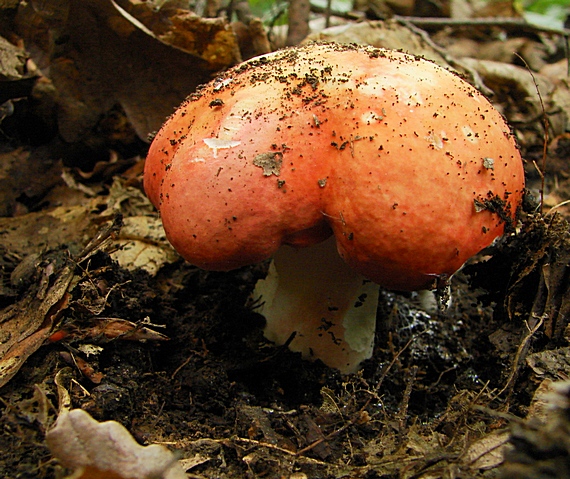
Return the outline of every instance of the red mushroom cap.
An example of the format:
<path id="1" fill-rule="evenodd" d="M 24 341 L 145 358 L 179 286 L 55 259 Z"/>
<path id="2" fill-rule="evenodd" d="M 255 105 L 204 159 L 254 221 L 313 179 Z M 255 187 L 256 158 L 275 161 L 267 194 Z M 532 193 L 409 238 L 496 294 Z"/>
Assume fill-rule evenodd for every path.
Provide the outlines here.
<path id="1" fill-rule="evenodd" d="M 356 271 L 384 287 L 401 290 L 429 288 L 437 277 L 453 274 L 469 258 L 502 234 L 506 223 L 512 221 L 522 198 L 524 183 L 522 161 L 509 127 L 487 99 L 464 80 L 431 62 L 403 53 L 365 47 L 313 44 L 258 57 L 226 72 L 187 99 L 163 126 L 150 147 L 144 174 L 146 192 L 161 214 L 169 241 L 188 261 L 204 269 L 228 270 L 267 259 L 283 244 L 301 247 L 319 243 L 334 233 L 341 258 Z"/>

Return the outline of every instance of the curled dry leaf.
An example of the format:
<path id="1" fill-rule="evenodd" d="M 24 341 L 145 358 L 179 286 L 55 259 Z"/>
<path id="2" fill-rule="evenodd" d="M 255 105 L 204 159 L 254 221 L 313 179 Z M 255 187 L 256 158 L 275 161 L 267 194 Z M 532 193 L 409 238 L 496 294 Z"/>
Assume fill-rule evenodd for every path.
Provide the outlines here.
<path id="1" fill-rule="evenodd" d="M 2 60 L 0 64 L 0 81 L 8 81 L 21 80 L 25 74 L 25 64 L 27 59 L 27 55 L 25 51 L 13 45 L 4 38 L 0 37 L 0 59 Z"/>
<path id="2" fill-rule="evenodd" d="M 137 324 L 120 318 L 98 318 L 97 324 L 85 332 L 85 337 L 104 339 L 110 340 L 113 339 L 118 339 L 136 341 L 152 340 L 155 341 L 168 341 L 168 337 L 141 324 Z"/>
<path id="3" fill-rule="evenodd" d="M 88 379 L 95 384 L 100 384 L 105 375 L 94 368 L 89 362 L 77 355 L 74 355 L 66 351 L 60 352 L 60 357 L 67 363 L 76 367 Z"/>
<path id="4" fill-rule="evenodd" d="M 48 262 L 47 266 L 40 272 L 40 280 L 32 283 L 27 293 L 20 301 L 0 311 L 0 387 L 4 386 L 19 370 L 24 363 L 50 336 L 53 328 L 57 321 L 68 307 L 70 299 L 70 293 L 74 286 L 73 281 L 76 275 L 76 264 L 88 259 L 95 253 L 105 247 L 108 243 L 110 238 L 119 227 L 118 222 L 112 225 L 102 228 L 96 236 L 72 262 L 67 258 L 62 262 L 52 258 L 46 253 L 44 260 Z"/>
<path id="5" fill-rule="evenodd" d="M 474 471 L 489 470 L 497 467 L 502 463 L 505 450 L 510 434 L 506 431 L 499 431 L 492 434 L 485 435 L 470 445 L 461 460 Z"/>
<path id="6" fill-rule="evenodd" d="M 75 409 L 60 415 L 54 428 L 47 433 L 46 442 L 53 455 L 65 466 L 74 470 L 73 478 L 88 479 L 104 478 L 111 479 L 186 479 L 185 474 L 172 453 L 161 445 L 140 446 L 122 425 L 114 421 L 98 422 L 82 409 Z"/>
<path id="7" fill-rule="evenodd" d="M 34 8 L 31 2 L 21 2 L 16 19 L 17 28 L 30 50 L 37 53 L 35 60 L 41 65 L 49 68 L 49 75 L 60 95 L 59 99 L 58 118 L 60 134 L 68 142 L 82 141 L 104 114 L 119 103 L 140 138 L 146 139 L 149 133 L 158 129 L 163 121 L 182 100 L 201 83 L 207 81 L 213 72 L 240 60 L 236 39 L 229 25 L 220 20 L 205 22 L 186 11 L 186 17 L 161 18 L 161 13 L 140 2 L 132 1 L 111 2 L 104 0 L 61 0 L 59 9 L 66 11 L 54 26 L 49 16 Z M 193 44 L 189 38 L 198 38 L 199 55 L 189 52 L 187 45 Z M 152 31 L 165 20 L 171 24 L 168 31 Z M 57 33 L 59 41 L 56 47 L 50 39 Z M 178 37 L 187 39 L 184 44 Z"/>
<path id="8" fill-rule="evenodd" d="M 534 119 L 540 118 L 547 112 L 551 134 L 556 135 L 563 134 L 567 130 L 570 123 L 569 116 L 565 109 L 570 103 L 570 91 L 566 85 L 556 85 L 553 79 L 539 73 L 532 73 L 524 67 L 493 61 L 462 58 L 462 63 L 477 71 L 487 86 L 491 88 L 495 94 L 495 100 L 505 105 L 503 112 L 515 127 L 518 137 L 527 144 L 535 143 L 540 145 L 544 134 L 542 130 L 534 131 L 530 130 L 528 125 L 532 123 Z"/>
<path id="9" fill-rule="evenodd" d="M 34 295 L 30 294 L 13 306 L 4 310 L 0 314 L 0 387 L 4 386 L 19 370 L 28 357 L 38 349 L 49 336 L 55 320 L 63 310 L 67 308 L 69 298 L 68 289 L 74 276 L 72 267 L 66 265 L 54 275 L 55 279 L 52 286 L 43 294 L 41 299 Z"/>
<path id="10" fill-rule="evenodd" d="M 241 59 L 237 40 L 228 22 L 221 17 L 213 18 L 203 18 L 195 13 L 183 8 L 154 8 L 149 2 L 137 0 L 115 0 L 111 2 L 119 13 L 135 27 L 165 44 L 187 52 L 206 61 L 209 69 L 213 71 L 222 69 Z"/>
<path id="11" fill-rule="evenodd" d="M 87 204 L 68 207 L 64 206 L 42 211 L 29 213 L 24 216 L 14 217 L 0 217 L 0 231 L 2 231 L 2 241 L 4 246 L 15 253 L 23 257 L 33 252 L 43 251 L 42 249 L 55 249 L 64 243 L 78 249 L 84 246 L 84 238 L 91 238 L 97 230 L 96 217 L 92 214 L 96 201 Z"/>
<path id="12" fill-rule="evenodd" d="M 551 350 L 538 351 L 529 355 L 526 359 L 527 365 L 531 368 L 537 379 L 559 380 L 570 377 L 570 348 L 566 347 L 562 347 Z"/>

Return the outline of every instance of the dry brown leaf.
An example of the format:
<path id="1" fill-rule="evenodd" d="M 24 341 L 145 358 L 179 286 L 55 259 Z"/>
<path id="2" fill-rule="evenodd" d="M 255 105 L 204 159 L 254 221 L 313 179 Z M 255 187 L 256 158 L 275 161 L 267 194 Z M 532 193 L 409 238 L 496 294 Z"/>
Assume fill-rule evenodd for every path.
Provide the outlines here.
<path id="1" fill-rule="evenodd" d="M 16 201 L 21 197 L 31 198 L 36 197 L 42 197 L 48 190 L 61 181 L 60 175 L 62 167 L 60 163 L 49 157 L 44 149 L 37 149 L 32 152 L 22 148 L 18 148 L 11 151 L 0 153 L 0 216 L 4 216 L 21 214 L 23 206 L 21 202 Z M 2 86 L 0 82 L 0 91 Z"/>
<path id="2" fill-rule="evenodd" d="M 28 53 L 22 49 L 15 46 L 2 37 L 0 37 L 0 106 L 9 100 L 24 97 L 30 94 L 38 76 L 35 66 L 30 62 Z M 0 111 L 0 122 L 6 113 Z"/>
<path id="3" fill-rule="evenodd" d="M 178 254 L 170 245 L 166 240 L 160 219 L 155 216 L 137 216 L 124 219 L 124 227 L 121 232 L 117 243 L 120 247 L 118 250 L 111 254 L 112 258 L 125 268 L 131 270 L 142 268 L 152 276 L 156 275 L 160 268 L 166 264 L 175 262 L 180 258 Z"/>
<path id="4" fill-rule="evenodd" d="M 549 77 L 536 73 L 532 74 L 526 68 L 514 65 L 499 62 L 462 58 L 461 61 L 475 70 L 483 77 L 486 85 L 493 89 L 499 100 L 509 99 L 512 104 L 504 112 L 509 120 L 513 123 L 531 123 L 537 118 L 541 118 L 544 113 L 543 106 L 548 114 L 550 126 L 554 135 L 561 135 L 569 125 L 569 115 L 562 109 L 570 104 L 570 94 L 567 88 L 560 85 L 556 87 Z"/>
<path id="5" fill-rule="evenodd" d="M 507 445 L 510 436 L 508 430 L 494 434 L 489 434 L 476 441 L 470 445 L 462 459 L 473 471 L 494 469 L 502 463 L 505 449 Z"/>
<path id="6" fill-rule="evenodd" d="M 240 55 L 237 40 L 227 21 L 220 17 L 210 18 L 204 18 L 191 11 L 181 8 L 153 8 L 150 2 L 138 0 L 111 0 L 113 5 L 121 15 L 131 23 L 135 28 L 143 31 L 148 35 L 157 39 L 167 45 L 177 48 L 206 61 L 210 70 L 215 71 L 224 68 L 240 59 Z"/>
<path id="7" fill-rule="evenodd" d="M 537 420 L 543 422 L 545 422 L 552 409 L 549 403 L 549 398 L 554 391 L 554 386 L 555 382 L 548 378 L 543 380 L 542 380 L 537 388 L 534 392 L 531 403 L 528 409 L 527 415 L 527 419 Z"/>
<path id="8" fill-rule="evenodd" d="M 209 80 L 213 72 L 240 60 L 236 39 L 230 27 L 222 21 L 203 20 L 175 11 L 176 15 L 165 19 L 163 13 L 152 9 L 150 2 L 98 0 L 60 0 L 66 14 L 53 26 L 48 15 L 41 16 L 30 2 L 21 2 L 17 18 L 19 32 L 34 53 L 38 52 L 36 61 L 47 63 L 50 77 L 60 94 L 58 117 L 60 133 L 67 142 L 83 140 L 104 114 L 117 104 L 121 105 L 140 138 L 146 139 L 149 133 L 157 130 L 165 119 L 182 100 L 200 84 Z M 54 34 L 60 40 L 55 51 L 49 40 Z M 151 29 L 170 24 L 166 30 L 155 33 Z M 194 46 L 194 54 L 187 53 Z"/>
<path id="9" fill-rule="evenodd" d="M 378 48 L 399 49 L 430 59 L 442 66 L 449 67 L 449 65 L 441 54 L 430 45 L 418 34 L 412 31 L 408 28 L 395 21 L 390 20 L 386 21 L 355 23 L 328 28 L 318 33 L 312 34 L 308 36 L 305 42 L 314 41 L 332 41 L 340 43 L 353 43 L 370 45 Z"/>
<path id="10" fill-rule="evenodd" d="M 469 57 L 484 60 L 512 63 L 516 53 L 527 40 L 521 37 L 509 38 L 505 40 L 488 41 L 484 43 L 470 38 L 458 38 L 446 36 L 444 32 L 440 32 L 441 36 L 441 42 L 445 47 L 448 53 L 456 57 Z"/>
<path id="11" fill-rule="evenodd" d="M 64 466 L 74 470 L 73 478 L 90 479 L 186 479 L 186 476 L 173 454 L 161 445 L 140 446 L 122 425 L 114 421 L 98 422 L 82 409 L 76 409 L 61 413 L 54 428 L 47 433 L 46 442 L 51 452 Z"/>
<path id="12" fill-rule="evenodd" d="M 30 213 L 24 216 L 0 218 L 0 228 L 3 245 L 8 249 L 23 256 L 43 250 L 56 248 L 63 244 L 67 244 L 72 248 L 80 249 L 83 245 L 86 238 L 90 238 L 95 234 L 96 226 L 93 220 L 95 216 L 92 212 L 97 201 L 93 201 L 82 205 L 69 207 L 58 207 L 51 210 Z"/>
<path id="13" fill-rule="evenodd" d="M 66 351 L 60 352 L 60 357 L 67 363 L 74 366 L 87 378 L 94 384 L 100 384 L 106 374 L 96 370 L 89 362 L 77 355 L 73 355 L 73 354 Z"/>
<path id="14" fill-rule="evenodd" d="M 37 295 L 28 294 L 21 301 L 1 312 L 0 317 L 0 388 L 6 384 L 19 370 L 28 357 L 38 349 L 49 336 L 56 316 L 67 307 L 68 297 L 67 291 L 72 280 L 74 267 L 66 265 L 57 273 L 55 282 L 40 299 Z"/>
<path id="15" fill-rule="evenodd" d="M 146 323 L 138 324 L 119 318 L 97 318 L 97 324 L 83 333 L 84 337 L 92 338 L 103 337 L 107 339 L 118 339 L 136 341 L 150 340 L 155 341 L 168 341 L 168 337 L 143 325 Z"/>
<path id="16" fill-rule="evenodd" d="M 107 201 L 108 209 L 124 215 L 123 225 L 116 242 L 117 248 L 110 256 L 123 267 L 130 270 L 141 268 L 154 276 L 162 266 L 177 261 L 180 257 L 167 240 L 162 225 L 161 221 L 150 202 L 140 189 L 128 186 L 116 177 L 110 189 Z"/>
<path id="17" fill-rule="evenodd" d="M 562 347 L 552 350 L 539 351 L 531 354 L 525 359 L 527 364 L 539 379 L 561 380 L 570 377 L 570 347 Z"/>
<path id="18" fill-rule="evenodd" d="M 36 351 L 50 335 L 56 320 L 67 307 L 69 300 L 69 291 L 75 274 L 76 264 L 88 259 L 96 252 L 107 245 L 111 235 L 118 229 L 118 224 L 113 224 L 101 229 L 80 254 L 72 261 L 68 259 L 62 265 L 58 265 L 57 260 L 46 256 L 47 265 L 42 270 L 38 281 L 33 281 L 29 289 L 21 300 L 0 312 L 0 387 L 4 386 L 18 371 L 30 355 Z"/>

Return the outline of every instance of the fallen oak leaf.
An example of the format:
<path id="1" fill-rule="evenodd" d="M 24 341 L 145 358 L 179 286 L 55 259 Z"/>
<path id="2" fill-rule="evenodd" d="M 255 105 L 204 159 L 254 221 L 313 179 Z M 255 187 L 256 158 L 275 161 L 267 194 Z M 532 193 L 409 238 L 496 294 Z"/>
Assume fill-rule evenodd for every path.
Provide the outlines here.
<path id="1" fill-rule="evenodd" d="M 110 255 L 123 267 L 129 270 L 143 269 L 152 276 L 156 276 L 158 272 L 164 265 L 173 263 L 181 258 L 166 240 L 160 219 L 156 216 L 148 216 L 138 215 L 125 218 L 124 226 L 117 240 L 117 250 Z"/>
<path id="2" fill-rule="evenodd" d="M 161 445 L 140 446 L 123 425 L 114 421 L 98 422 L 82 409 L 75 409 L 68 412 L 62 411 L 55 425 L 46 435 L 46 442 L 50 450 L 63 466 L 74 470 L 73 479 L 186 479 L 186 475 L 171 452 Z"/>

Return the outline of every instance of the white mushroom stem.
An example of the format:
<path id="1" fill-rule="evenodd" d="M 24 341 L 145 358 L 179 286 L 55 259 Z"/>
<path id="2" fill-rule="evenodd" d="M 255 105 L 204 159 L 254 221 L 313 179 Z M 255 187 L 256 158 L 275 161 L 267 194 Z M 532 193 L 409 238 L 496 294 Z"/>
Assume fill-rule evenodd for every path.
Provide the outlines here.
<path id="1" fill-rule="evenodd" d="M 291 350 L 302 353 L 304 358 L 319 359 L 346 374 L 355 372 L 362 361 L 372 357 L 379 287 L 348 267 L 338 254 L 335 239 L 331 238 L 314 246 L 298 249 L 284 245 L 278 250 L 271 263 L 267 277 L 256 284 L 253 298 L 260 299 L 261 305 L 259 312 L 266 317 L 265 337 L 281 346 L 296 332 L 289 346 Z"/>

